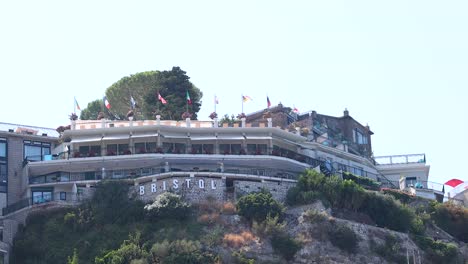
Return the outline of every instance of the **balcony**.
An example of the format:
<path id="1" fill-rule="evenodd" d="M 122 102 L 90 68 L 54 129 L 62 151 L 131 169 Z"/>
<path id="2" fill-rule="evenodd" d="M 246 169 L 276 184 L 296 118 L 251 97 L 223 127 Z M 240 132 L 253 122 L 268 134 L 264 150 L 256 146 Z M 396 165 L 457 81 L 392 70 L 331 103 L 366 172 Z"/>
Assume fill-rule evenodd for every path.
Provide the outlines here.
<path id="1" fill-rule="evenodd" d="M 426 158 L 425 154 L 409 154 L 407 155 L 398 155 L 382 156 L 374 157 L 375 165 L 391 165 L 410 164 L 414 164 L 418 163 L 422 164 L 426 164 Z"/>

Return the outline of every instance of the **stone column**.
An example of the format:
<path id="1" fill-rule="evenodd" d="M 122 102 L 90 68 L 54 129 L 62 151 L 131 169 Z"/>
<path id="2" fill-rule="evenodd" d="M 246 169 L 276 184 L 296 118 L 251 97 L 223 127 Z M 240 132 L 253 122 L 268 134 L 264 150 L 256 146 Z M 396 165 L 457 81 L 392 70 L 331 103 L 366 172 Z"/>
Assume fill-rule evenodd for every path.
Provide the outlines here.
<path id="1" fill-rule="evenodd" d="M 219 127 L 218 120 L 218 118 L 214 118 L 213 121 L 214 119 L 214 127 Z"/>
<path id="2" fill-rule="evenodd" d="M 156 121 L 157 121 L 156 123 L 159 127 L 160 124 L 160 120 L 161 116 L 160 115 L 156 115 Z"/>
<path id="3" fill-rule="evenodd" d="M 190 127 L 191 123 L 190 122 L 190 118 L 186 118 L 186 127 Z"/>
<path id="4" fill-rule="evenodd" d="M 241 127 L 245 127 L 246 125 L 246 118 L 241 118 Z"/>
<path id="5" fill-rule="evenodd" d="M 270 129 L 272 126 L 272 118 L 267 118 L 268 126 Z"/>

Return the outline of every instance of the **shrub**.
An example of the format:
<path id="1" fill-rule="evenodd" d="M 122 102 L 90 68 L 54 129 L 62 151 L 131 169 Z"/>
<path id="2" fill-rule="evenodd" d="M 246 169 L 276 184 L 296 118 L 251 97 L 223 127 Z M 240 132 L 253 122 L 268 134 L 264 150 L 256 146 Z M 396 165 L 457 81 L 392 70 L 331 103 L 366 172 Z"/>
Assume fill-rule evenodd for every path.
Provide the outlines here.
<path id="1" fill-rule="evenodd" d="M 437 225 L 448 233 L 460 240 L 468 244 L 468 209 L 449 202 L 444 204 L 436 203 L 431 204 L 432 218 Z"/>
<path id="2" fill-rule="evenodd" d="M 237 264 L 255 264 L 255 260 L 254 259 L 250 259 L 246 258 L 242 252 L 235 251 L 232 254 L 233 259 L 234 257 L 234 263 Z"/>
<path id="3" fill-rule="evenodd" d="M 212 247 L 219 244 L 222 240 L 223 234 L 223 230 L 221 226 L 217 226 L 213 228 L 202 238 L 202 240 L 203 244 L 208 245 L 206 246 Z"/>
<path id="4" fill-rule="evenodd" d="M 198 222 L 205 224 L 211 225 L 216 223 L 220 223 L 220 214 L 216 212 L 214 213 L 207 213 L 203 214 L 198 217 Z"/>
<path id="5" fill-rule="evenodd" d="M 344 172 L 346 173 L 343 173 L 343 179 L 348 180 L 350 180 L 363 187 L 366 189 L 372 190 L 376 190 L 376 191 L 380 189 L 381 183 L 378 182 L 370 178 L 354 175 L 348 172 Z"/>
<path id="6" fill-rule="evenodd" d="M 187 263 L 199 264 L 210 263 L 215 263 L 216 257 L 210 253 L 202 250 L 200 242 L 198 241 L 187 240 L 183 239 L 184 240 L 177 240 L 170 243 L 166 240 L 162 242 L 153 244 L 151 251 L 151 255 L 153 259 L 154 263 Z"/>
<path id="7" fill-rule="evenodd" d="M 227 202 L 222 205 L 222 211 L 224 214 L 228 214 L 231 215 L 236 213 L 236 207 L 234 203 L 230 202 Z"/>
<path id="8" fill-rule="evenodd" d="M 411 209 L 404 205 L 398 202 L 392 197 L 387 195 L 383 195 L 375 193 L 370 192 L 366 194 L 366 198 L 364 202 L 364 205 L 359 211 L 364 213 L 368 215 L 378 226 L 382 227 L 386 227 L 393 230 L 404 232 L 408 231 L 412 225 L 407 224 L 412 222 L 415 217 L 415 213 Z"/>
<path id="9" fill-rule="evenodd" d="M 375 241 L 374 240 L 370 240 L 370 246 L 372 250 L 385 259 L 390 262 L 403 263 L 407 259 L 402 255 L 400 254 L 401 248 L 400 242 L 395 235 L 386 235 L 383 244 L 377 245 Z"/>
<path id="10" fill-rule="evenodd" d="M 159 218 L 180 219 L 184 219 L 189 215 L 190 209 L 190 205 L 182 200 L 180 196 L 176 194 L 168 192 L 165 192 L 157 197 L 153 203 L 145 205 L 144 208 L 150 218 L 158 219 Z"/>
<path id="11" fill-rule="evenodd" d="M 238 214 L 244 217 L 250 221 L 254 220 L 258 221 L 262 221 L 266 219 L 268 215 L 274 217 L 281 216 L 283 211 L 283 207 L 280 203 L 273 199 L 271 194 L 266 192 L 261 192 L 259 193 L 254 193 L 246 195 L 240 198 L 237 205 Z"/>
<path id="12" fill-rule="evenodd" d="M 407 193 L 399 190 L 391 189 L 385 188 L 387 189 L 382 189 L 381 193 L 393 196 L 395 199 L 405 204 L 407 204 L 415 199 L 414 197 Z"/>
<path id="13" fill-rule="evenodd" d="M 117 223 L 122 224 L 136 221 L 142 218 L 143 214 L 143 210 L 142 209 L 143 205 L 139 200 L 129 199 L 128 193 L 129 188 L 126 182 L 120 181 L 102 181 L 96 185 L 96 190 L 90 202 L 87 203 L 84 207 L 88 206 L 90 209 L 95 222 L 99 224 L 108 223 Z"/>
<path id="14" fill-rule="evenodd" d="M 264 221 L 260 222 L 254 221 L 253 224 L 252 229 L 259 235 L 266 236 L 270 236 L 274 234 L 283 233 L 285 230 L 286 223 L 283 223 L 279 222 L 279 218 L 278 216 L 274 217 L 268 216 L 267 217 Z"/>
<path id="15" fill-rule="evenodd" d="M 357 245 L 359 241 L 358 237 L 352 229 L 342 224 L 337 225 L 330 225 L 327 232 L 329 236 L 330 242 L 335 246 L 350 253 L 355 253 L 357 249 Z"/>
<path id="16" fill-rule="evenodd" d="M 423 236 L 416 235 L 412 237 L 412 238 L 415 243 L 423 250 L 427 253 L 430 259 L 435 263 L 451 263 L 455 262 L 458 256 L 458 252 L 456 244 L 442 242 L 440 241 L 435 241 L 431 238 Z"/>
<path id="17" fill-rule="evenodd" d="M 327 214 L 323 212 L 319 212 L 315 210 L 307 210 L 304 214 L 303 216 L 304 220 L 308 221 L 312 223 L 320 223 L 324 222 L 328 219 L 328 215 Z"/>
<path id="18" fill-rule="evenodd" d="M 272 235 L 271 242 L 272 246 L 275 252 L 277 253 L 287 260 L 292 260 L 297 251 L 301 250 L 301 244 L 297 241 L 286 234 L 284 233 L 279 233 Z"/>
<path id="19" fill-rule="evenodd" d="M 117 250 L 113 250 L 109 252 L 102 257 L 96 257 L 95 262 L 97 264 L 124 264 L 129 263 L 133 260 L 137 260 L 147 258 L 149 254 L 141 245 L 140 241 L 141 235 L 140 233 L 136 233 L 134 236 L 130 235 L 128 240 L 125 240 Z"/>
<path id="20" fill-rule="evenodd" d="M 223 242 L 227 245 L 236 248 L 238 248 L 248 244 L 254 240 L 255 239 L 254 235 L 250 232 L 246 231 L 244 231 L 240 234 L 235 234 L 231 233 L 227 234 L 224 235 Z"/>

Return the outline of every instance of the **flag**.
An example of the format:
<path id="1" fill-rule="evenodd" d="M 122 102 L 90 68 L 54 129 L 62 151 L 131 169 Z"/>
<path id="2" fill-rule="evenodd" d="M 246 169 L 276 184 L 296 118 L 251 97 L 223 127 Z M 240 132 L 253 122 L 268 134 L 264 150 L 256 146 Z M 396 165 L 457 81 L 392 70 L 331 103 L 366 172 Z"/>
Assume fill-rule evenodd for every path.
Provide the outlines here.
<path id="1" fill-rule="evenodd" d="M 243 102 L 247 102 L 252 100 L 252 98 L 248 96 L 242 96 L 242 98 Z"/>
<path id="2" fill-rule="evenodd" d="M 293 112 L 297 114 L 298 112 L 299 114 L 299 111 L 295 106 L 293 109 Z"/>
<path id="3" fill-rule="evenodd" d="M 192 103 L 188 90 L 187 89 L 186 94 L 187 103 L 191 105 Z"/>
<path id="4" fill-rule="evenodd" d="M 268 96 L 267 97 L 267 107 L 269 108 L 271 105 L 271 103 Z"/>
<path id="5" fill-rule="evenodd" d="M 108 102 L 110 101 L 108 101 L 106 96 L 104 96 L 103 99 L 104 104 L 107 109 L 110 109 L 111 107 L 110 103 Z"/>
<path id="6" fill-rule="evenodd" d="M 132 109 L 135 109 L 136 105 L 136 102 L 132 96 L 131 95 L 130 101 Z"/>
<path id="7" fill-rule="evenodd" d="M 167 102 L 159 93 L 158 91 L 158 100 L 159 100 L 163 103 L 161 104 L 166 104 Z"/>
<path id="8" fill-rule="evenodd" d="M 219 101 L 217 96 L 215 95 L 214 99 L 214 103 L 217 104 L 219 104 Z"/>
<path id="9" fill-rule="evenodd" d="M 74 99 L 76 108 L 81 111 L 81 109 L 76 99 L 76 96 Z"/>

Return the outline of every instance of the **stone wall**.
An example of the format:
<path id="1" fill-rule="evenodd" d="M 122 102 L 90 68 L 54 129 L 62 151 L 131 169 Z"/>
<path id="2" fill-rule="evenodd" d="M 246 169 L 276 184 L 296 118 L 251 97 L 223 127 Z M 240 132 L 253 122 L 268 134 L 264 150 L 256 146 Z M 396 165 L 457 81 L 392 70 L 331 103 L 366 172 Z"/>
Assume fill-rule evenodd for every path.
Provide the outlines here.
<path id="1" fill-rule="evenodd" d="M 188 176 L 182 177 L 172 177 L 155 181 L 150 181 L 133 186 L 133 194 L 146 202 L 154 201 L 157 196 L 167 191 L 170 191 L 180 195 L 189 201 L 195 203 L 208 197 L 212 197 L 217 200 L 222 201 L 226 199 L 225 193 L 226 187 L 226 180 L 221 178 L 207 177 L 192 177 Z"/>
<path id="2" fill-rule="evenodd" d="M 274 199 L 280 202 L 285 202 L 287 192 L 289 188 L 293 187 L 297 184 L 293 182 L 270 182 L 266 181 L 262 182 L 244 181 L 238 181 L 234 181 L 234 186 L 236 197 L 236 199 L 243 195 L 254 192 L 258 192 L 264 189 L 268 190 L 272 195 Z"/>

